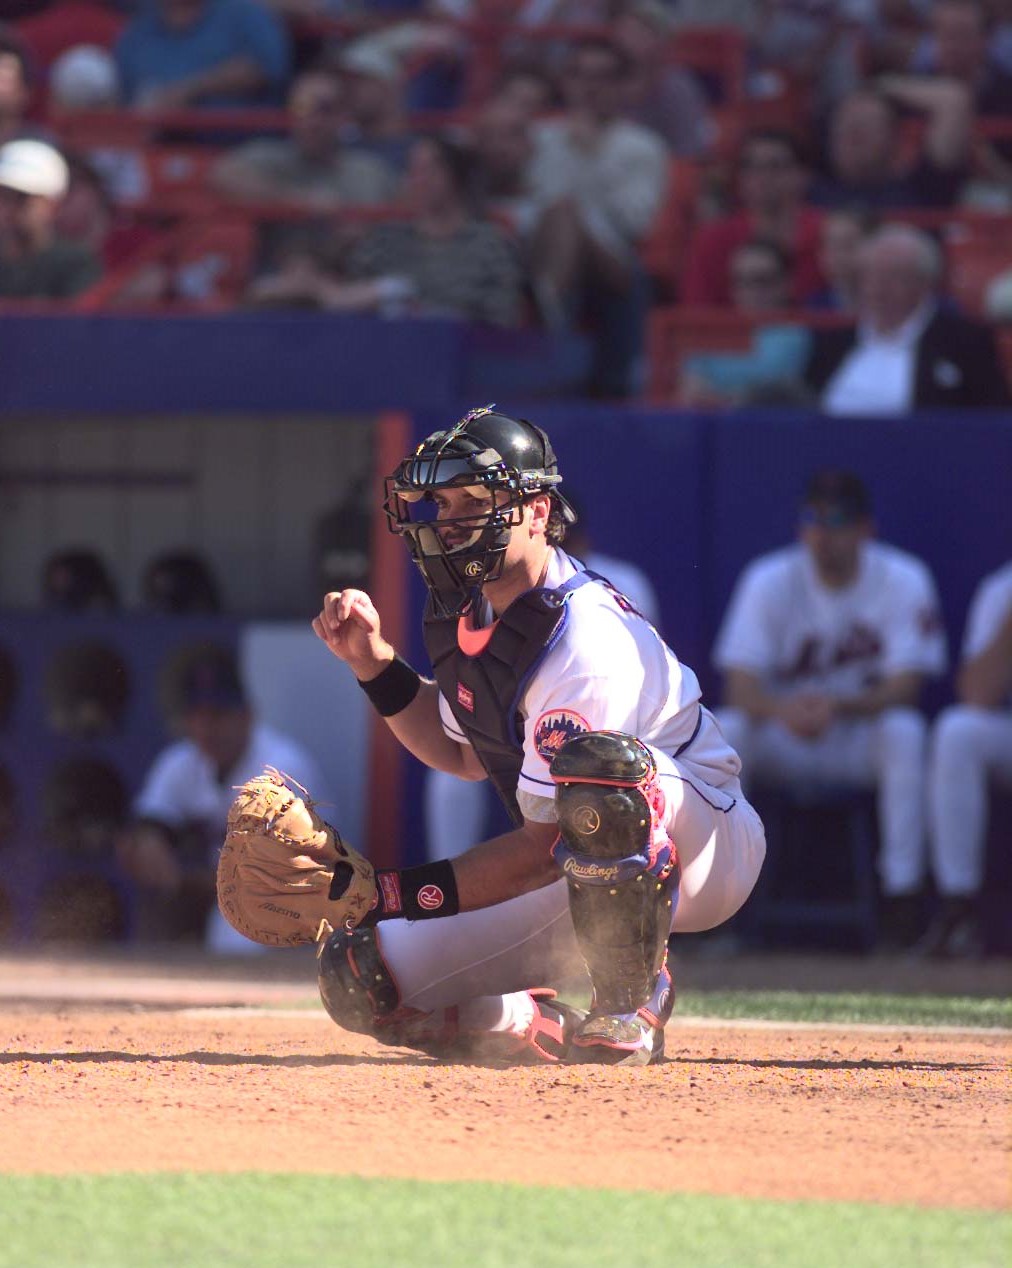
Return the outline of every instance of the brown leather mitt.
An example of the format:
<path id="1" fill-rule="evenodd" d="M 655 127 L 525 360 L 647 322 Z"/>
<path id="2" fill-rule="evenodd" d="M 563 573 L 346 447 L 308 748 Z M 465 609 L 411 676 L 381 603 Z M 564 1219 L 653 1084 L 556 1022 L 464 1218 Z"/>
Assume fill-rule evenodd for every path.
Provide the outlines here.
<path id="1" fill-rule="evenodd" d="M 240 787 L 228 816 L 226 834 L 217 869 L 217 898 L 221 912 L 236 930 L 256 942 L 272 946 L 291 946 L 312 942 L 341 926 L 355 927 L 371 908 L 377 895 L 373 867 L 366 859 L 343 843 L 338 833 L 319 816 L 306 790 L 300 797 L 281 773 L 270 767 Z"/>

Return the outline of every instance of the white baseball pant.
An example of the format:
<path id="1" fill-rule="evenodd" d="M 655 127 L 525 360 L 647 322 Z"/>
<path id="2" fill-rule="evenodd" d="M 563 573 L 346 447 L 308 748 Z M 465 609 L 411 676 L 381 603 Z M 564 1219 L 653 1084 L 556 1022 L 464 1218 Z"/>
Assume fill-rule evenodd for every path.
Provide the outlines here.
<path id="1" fill-rule="evenodd" d="M 940 713 L 933 728 L 929 750 L 928 801 L 930 854 L 938 891 L 947 896 L 964 896 L 977 893 L 983 887 L 989 779 L 994 778 L 1012 786 L 1012 712 L 955 705 Z"/>
<path id="2" fill-rule="evenodd" d="M 715 715 L 728 742 L 738 753 L 748 779 L 782 786 L 810 782 L 857 788 L 876 788 L 880 845 L 877 867 L 885 895 L 908 894 L 921 886 L 925 870 L 925 813 L 924 808 L 927 726 L 925 718 L 913 708 L 887 709 L 872 719 L 838 720 L 813 741 L 798 737 L 777 721 L 753 723 L 741 709 L 719 709 Z"/>

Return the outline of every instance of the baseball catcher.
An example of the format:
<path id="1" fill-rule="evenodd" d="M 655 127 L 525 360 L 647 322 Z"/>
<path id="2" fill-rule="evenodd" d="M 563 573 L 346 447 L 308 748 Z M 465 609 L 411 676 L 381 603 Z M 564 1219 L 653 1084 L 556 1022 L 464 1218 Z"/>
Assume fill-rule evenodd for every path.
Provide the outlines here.
<path id="1" fill-rule="evenodd" d="M 427 765 L 467 780 L 489 779 L 513 821 L 511 830 L 450 860 L 375 872 L 274 772 L 242 788 L 235 804 L 219 872 L 219 899 L 227 918 L 255 939 L 280 946 L 319 937 L 319 983 L 324 1005 L 336 1023 L 347 1029 L 436 1054 L 646 1065 L 660 1060 L 675 995 L 668 960 L 668 934 L 710 928 L 733 916 L 755 884 L 765 849 L 762 824 L 740 791 L 738 759 L 700 699 L 699 683 L 625 596 L 562 549 L 567 525 L 574 522 L 551 443 L 542 429 L 486 405 L 425 439 L 387 479 L 384 505 L 391 530 L 403 539 L 428 588 L 423 630 L 433 677 L 424 677 L 395 652 L 370 597 L 360 589 L 328 593 L 312 628 L 351 672 L 401 744 Z M 589 1012 L 562 1003 L 551 988 L 571 976 L 574 963 L 585 967 L 591 989 Z"/>

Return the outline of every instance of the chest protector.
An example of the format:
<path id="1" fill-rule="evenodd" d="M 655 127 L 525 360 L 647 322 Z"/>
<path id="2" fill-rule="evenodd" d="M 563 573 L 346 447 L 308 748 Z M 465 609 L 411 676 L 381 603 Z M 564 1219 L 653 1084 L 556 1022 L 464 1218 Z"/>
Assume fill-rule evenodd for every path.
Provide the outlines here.
<path id="1" fill-rule="evenodd" d="M 450 707 L 456 723 L 472 745 L 513 822 L 518 826 L 524 821 L 515 794 L 523 760 L 524 720 L 518 708 L 532 676 L 561 636 L 568 620 L 568 599 L 576 589 L 595 578 L 582 571 L 556 589 L 538 588 L 525 592 L 512 603 L 489 630 L 467 631 L 462 620 L 437 617 L 429 601 L 424 618 L 424 640 L 438 686 Z"/>

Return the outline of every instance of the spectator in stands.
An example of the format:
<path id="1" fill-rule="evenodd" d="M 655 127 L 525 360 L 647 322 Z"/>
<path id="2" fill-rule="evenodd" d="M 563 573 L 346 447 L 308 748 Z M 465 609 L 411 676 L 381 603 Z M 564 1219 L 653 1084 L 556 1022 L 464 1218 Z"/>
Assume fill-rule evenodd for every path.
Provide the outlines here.
<path id="1" fill-rule="evenodd" d="M 820 396 L 823 409 L 832 414 L 895 415 L 918 409 L 941 407 L 1002 407 L 1008 403 L 1008 390 L 1003 377 L 992 333 L 940 303 L 941 253 L 933 238 L 911 226 L 892 224 L 879 229 L 860 247 L 857 323 L 846 327 L 814 331 L 804 380 Z"/>
<path id="2" fill-rule="evenodd" d="M 791 388 L 805 368 L 810 336 L 802 325 L 785 323 L 782 317 L 790 302 L 790 260 L 776 243 L 754 238 L 739 245 L 731 256 L 728 280 L 732 310 L 745 316 L 770 315 L 770 323 L 755 328 L 749 352 L 700 354 L 687 358 L 683 367 L 679 389 L 679 403 L 689 407 L 746 403 L 760 397 L 765 404 L 777 399 L 796 403 L 797 393 Z"/>
<path id="3" fill-rule="evenodd" d="M 54 147 L 38 140 L 15 140 L 0 146 L 0 297 L 22 299 L 68 299 L 88 288 L 101 275 L 101 261 L 88 246 L 60 238 L 57 223 L 59 209 L 69 187 L 69 173 L 66 161 Z"/>
<path id="4" fill-rule="evenodd" d="M 791 257 L 791 299 L 801 304 L 822 288 L 823 281 L 818 262 L 821 213 L 805 205 L 805 193 L 808 177 L 797 140 L 790 132 L 774 129 L 761 129 L 751 132 L 742 143 L 737 165 L 737 186 L 740 209 L 698 228 L 689 243 L 680 300 L 689 305 L 727 305 L 731 300 L 729 262 L 735 249 L 748 239 L 762 239 L 778 246 Z"/>
<path id="5" fill-rule="evenodd" d="M 911 70 L 915 73 L 949 78 L 964 84 L 969 89 L 977 114 L 984 116 L 1012 116 L 1012 70 L 1002 66 L 994 54 L 990 41 L 995 28 L 994 20 L 982 0 L 935 0 L 931 8 L 929 36 L 912 60 Z"/>
<path id="6" fill-rule="evenodd" d="M 672 63 L 669 53 L 671 31 L 669 10 L 657 0 L 638 0 L 623 11 L 614 24 L 615 39 L 630 60 L 630 73 L 624 115 L 664 138 L 671 154 L 681 157 L 697 157 L 708 148 L 712 127 L 705 94 L 695 74 Z"/>
<path id="7" fill-rule="evenodd" d="M 858 206 L 870 209 L 946 206 L 953 204 L 968 174 L 973 116 L 972 102 L 965 87 L 951 80 L 918 80 L 910 76 L 882 76 L 873 87 L 863 87 L 843 98 L 831 112 L 827 148 L 829 169 L 814 181 L 810 197 L 816 204 L 827 207 Z M 900 110 L 904 109 L 926 116 L 924 144 L 912 162 L 904 162 Z"/>
<path id="8" fill-rule="evenodd" d="M 44 565 L 41 586 L 43 606 L 48 609 L 69 612 L 93 611 L 98 612 L 113 612 L 119 608 L 118 590 L 106 565 L 96 551 L 78 548 L 61 550 L 50 556 Z"/>
<path id="9" fill-rule="evenodd" d="M 507 102 L 519 108 L 531 120 L 556 109 L 560 103 L 558 90 L 554 80 L 547 70 L 532 63 L 514 62 L 505 70 L 493 95 L 493 99 Z"/>
<path id="10" fill-rule="evenodd" d="M 169 615 L 189 615 L 218 613 L 221 607 L 218 583 L 208 562 L 195 551 L 168 551 L 153 558 L 145 569 L 141 584 L 142 602 L 146 610 Z"/>
<path id="11" fill-rule="evenodd" d="M 826 285 L 807 300 L 807 308 L 825 312 L 852 312 L 856 309 L 858 300 L 859 262 L 860 247 L 872 231 L 874 223 L 867 213 L 860 210 L 840 208 L 826 213 L 822 221 L 819 244 L 819 266 Z"/>
<path id="12" fill-rule="evenodd" d="M 240 107 L 281 103 L 290 73 L 290 50 L 285 28 L 275 16 L 255 0 L 155 0 L 132 17 L 115 47 L 125 105 L 153 111 L 197 107 Z"/>
<path id="13" fill-rule="evenodd" d="M 67 192 L 58 208 L 55 223 L 56 233 L 62 241 L 83 246 L 109 270 L 119 268 L 158 237 L 156 225 L 120 215 L 102 176 L 89 161 L 72 155 L 68 160 L 69 182 Z"/>
<path id="14" fill-rule="evenodd" d="M 399 62 L 392 54 L 365 41 L 356 41 L 339 52 L 336 63 L 343 87 L 343 109 L 347 119 L 340 134 L 344 146 L 373 155 L 399 174 L 405 171 L 412 140 L 404 117 L 402 76 Z"/>
<path id="15" fill-rule="evenodd" d="M 766 0 L 757 7 L 757 21 L 750 38 L 750 57 L 754 68 L 750 86 L 755 90 L 770 76 L 811 87 L 817 106 L 837 99 L 855 86 L 859 78 L 862 53 L 877 24 L 880 9 L 876 0 Z"/>
<path id="16" fill-rule="evenodd" d="M 120 98 L 118 70 L 115 59 L 109 50 L 93 45 L 76 45 L 61 53 L 51 66 L 48 84 L 48 100 L 50 107 L 62 111 L 111 109 L 118 106 Z"/>
<path id="17" fill-rule="evenodd" d="M 303 72 L 293 83 L 289 101 L 290 128 L 287 138 L 257 138 L 245 142 L 219 160 L 212 171 L 211 181 L 220 192 L 241 202 L 280 203 L 310 211 L 330 211 L 342 206 L 367 206 L 392 201 L 397 188 L 396 174 L 388 164 L 371 153 L 346 148 L 341 142 L 341 97 L 338 81 L 332 73 L 316 70 Z"/>
<path id="18" fill-rule="evenodd" d="M 620 117 L 630 72 L 629 60 L 617 45 L 604 39 L 587 39 L 573 47 L 565 79 L 568 108 L 562 117 L 535 125 L 530 183 L 541 212 L 530 243 L 534 291 L 543 318 L 550 327 L 565 327 L 579 315 L 589 317 L 596 334 L 596 364 L 590 390 L 596 394 L 622 396 L 631 390 L 635 364 L 642 351 L 646 285 L 636 248 L 656 218 L 665 192 L 670 161 L 664 141 L 653 132 Z"/>
<path id="19" fill-rule="evenodd" d="M 846 471 L 820 471 L 811 478 L 802 503 L 798 543 L 752 561 L 739 578 L 717 638 L 713 663 L 724 673 L 724 708 L 718 714 L 722 729 L 742 759 L 743 772 L 753 781 L 789 786 L 799 784 L 877 788 L 880 831 L 879 873 L 885 898 L 886 941 L 908 945 L 915 933 L 925 866 L 924 824 L 926 721 L 918 706 L 923 679 L 945 671 L 946 653 L 934 581 L 922 560 L 873 539 L 874 525 L 869 495 L 858 477 Z"/>
<path id="20" fill-rule="evenodd" d="M 31 97 L 31 83 L 28 64 L 24 48 L 16 39 L 0 31 L 0 144 L 17 139 L 50 139 L 47 134 L 28 123 L 26 117 Z"/>
<path id="21" fill-rule="evenodd" d="M 938 914 L 918 948 L 924 954 L 936 956 L 974 956 L 983 950 L 980 926 L 979 898 L 984 883 L 989 779 L 1012 788 L 1012 560 L 980 583 L 969 608 L 957 687 L 958 703 L 942 711 L 934 724 L 928 771 L 929 840 L 935 881 L 942 900 Z"/>
<path id="22" fill-rule="evenodd" d="M 530 186 L 529 175 L 533 149 L 530 121 L 523 107 L 508 97 L 498 97 L 482 110 L 475 127 L 473 151 L 474 155 L 473 191 L 477 204 L 487 212 L 508 223 L 521 239 L 526 239 L 537 217 L 537 206 Z"/>
<path id="23" fill-rule="evenodd" d="M 404 189 L 404 204 L 412 219 L 377 226 L 353 247 L 341 271 L 329 267 L 323 254 L 311 249 L 289 256 L 278 273 L 262 279 L 251 289 L 250 298 L 255 303 L 310 305 L 329 309 L 402 315 L 409 313 L 434 315 L 502 325 L 516 325 L 521 315 L 522 272 L 514 247 L 496 226 L 474 218 L 469 205 L 471 158 L 460 146 L 443 138 L 429 137 L 414 142 Z"/>
<path id="24" fill-rule="evenodd" d="M 273 765 L 311 789 L 326 789 L 316 762 L 296 740 L 257 720 L 248 700 L 234 657 L 223 649 L 206 650 L 186 667 L 181 684 L 178 719 L 183 737 L 162 751 L 151 766 L 133 806 L 133 822 L 117 844 L 119 862 L 138 889 L 137 935 L 145 941 L 205 936 L 211 950 L 251 951 L 257 948 L 234 933 L 220 916 L 214 899 L 215 867 L 235 787 L 261 773 L 265 765 Z"/>

